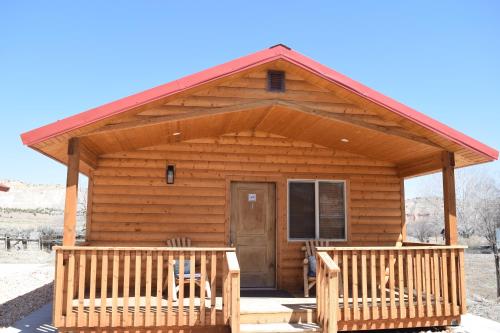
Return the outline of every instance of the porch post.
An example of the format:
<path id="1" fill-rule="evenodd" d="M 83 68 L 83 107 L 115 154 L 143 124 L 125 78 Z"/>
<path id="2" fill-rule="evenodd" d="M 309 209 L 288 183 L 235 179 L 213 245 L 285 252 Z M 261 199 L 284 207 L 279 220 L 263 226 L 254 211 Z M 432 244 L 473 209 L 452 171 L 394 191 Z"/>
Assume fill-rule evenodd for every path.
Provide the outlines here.
<path id="1" fill-rule="evenodd" d="M 443 152 L 443 167 L 442 171 L 443 185 L 444 214 L 446 245 L 456 245 L 458 241 L 457 225 L 456 218 L 456 205 L 455 182 L 455 172 L 454 174 L 455 162 L 454 153 L 448 152 Z"/>
<path id="2" fill-rule="evenodd" d="M 63 240 L 63 246 L 70 246 L 75 245 L 76 235 L 76 223 L 77 205 L 78 187 L 79 165 L 80 150 L 78 138 L 71 138 L 68 143 L 67 177 L 66 184 L 64 219 Z"/>

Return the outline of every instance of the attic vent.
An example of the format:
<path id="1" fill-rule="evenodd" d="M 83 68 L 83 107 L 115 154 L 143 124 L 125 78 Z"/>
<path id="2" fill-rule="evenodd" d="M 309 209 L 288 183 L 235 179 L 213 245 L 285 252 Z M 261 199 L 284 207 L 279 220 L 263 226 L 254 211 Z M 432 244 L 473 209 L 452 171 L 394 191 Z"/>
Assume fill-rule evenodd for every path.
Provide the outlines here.
<path id="1" fill-rule="evenodd" d="M 269 91 L 280 92 L 284 92 L 285 90 L 285 72 L 281 71 L 268 71 L 268 89 Z"/>

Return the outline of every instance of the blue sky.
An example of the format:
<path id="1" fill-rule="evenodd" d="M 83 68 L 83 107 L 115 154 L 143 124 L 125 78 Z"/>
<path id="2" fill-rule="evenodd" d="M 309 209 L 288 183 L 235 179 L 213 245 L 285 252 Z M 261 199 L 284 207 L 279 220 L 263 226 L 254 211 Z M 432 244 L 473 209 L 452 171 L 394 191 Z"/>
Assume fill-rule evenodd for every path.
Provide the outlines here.
<path id="1" fill-rule="evenodd" d="M 494 147 L 500 148 L 500 109 L 498 100 L 500 93 L 500 1 L 352 1 L 343 3 L 335 1 L 316 2 L 310 1 L 244 1 L 171 2 L 165 1 L 5 1 L 0 4 L 0 109 L 1 116 L 0 139 L 0 179 L 15 179 L 39 183 L 64 183 L 66 170 L 57 163 L 23 146 L 19 137 L 20 133 L 56 120 L 281 42 L 304 54 Z M 486 167 L 496 173 L 500 168 L 497 162 Z"/>

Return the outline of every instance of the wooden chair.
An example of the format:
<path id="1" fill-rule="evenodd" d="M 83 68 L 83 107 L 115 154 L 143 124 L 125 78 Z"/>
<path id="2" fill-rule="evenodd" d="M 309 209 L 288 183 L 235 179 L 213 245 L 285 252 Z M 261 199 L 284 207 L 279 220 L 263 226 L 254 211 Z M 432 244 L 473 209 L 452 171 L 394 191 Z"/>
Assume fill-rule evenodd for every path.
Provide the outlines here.
<path id="1" fill-rule="evenodd" d="M 170 239 L 166 241 L 168 247 L 191 247 L 191 239 L 184 237 L 180 238 L 176 238 Z M 176 301 L 179 290 L 179 276 L 174 272 L 175 268 L 172 271 L 172 275 L 165 280 L 163 288 L 166 289 L 168 282 L 168 278 L 171 278 L 173 280 L 174 290 L 173 300 Z M 208 280 L 208 275 L 204 281 L 205 285 L 206 297 L 209 298 L 211 297 L 211 293 L 210 284 Z M 184 285 L 189 284 L 192 272 L 184 273 L 184 277 L 183 279 Z M 202 282 L 200 274 L 194 274 L 194 282 L 199 288 Z M 175 261 L 171 264 L 175 266 L 177 261 L 173 260 Z"/>
<path id="2" fill-rule="evenodd" d="M 326 241 L 314 240 L 308 240 L 302 248 L 305 253 L 305 257 L 303 263 L 303 267 L 304 289 L 304 297 L 309 297 L 309 290 L 316 285 L 316 276 L 309 276 L 309 257 L 316 257 L 316 247 L 327 247 L 331 246 L 330 242 Z"/>

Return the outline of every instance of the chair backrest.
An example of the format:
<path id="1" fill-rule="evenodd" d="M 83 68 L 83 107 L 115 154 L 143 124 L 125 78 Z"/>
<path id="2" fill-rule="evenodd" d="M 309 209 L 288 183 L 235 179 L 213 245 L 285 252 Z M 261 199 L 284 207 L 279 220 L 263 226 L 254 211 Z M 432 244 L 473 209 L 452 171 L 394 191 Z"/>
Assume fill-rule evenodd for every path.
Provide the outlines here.
<path id="1" fill-rule="evenodd" d="M 309 240 L 305 242 L 305 246 L 302 247 L 302 249 L 305 253 L 305 258 L 316 255 L 316 247 L 327 247 L 331 246 L 329 241 L 319 240 Z"/>
<path id="2" fill-rule="evenodd" d="M 175 238 L 167 240 L 167 246 L 170 247 L 190 247 L 191 245 L 191 239 L 186 237 L 181 237 L 179 238 Z"/>

